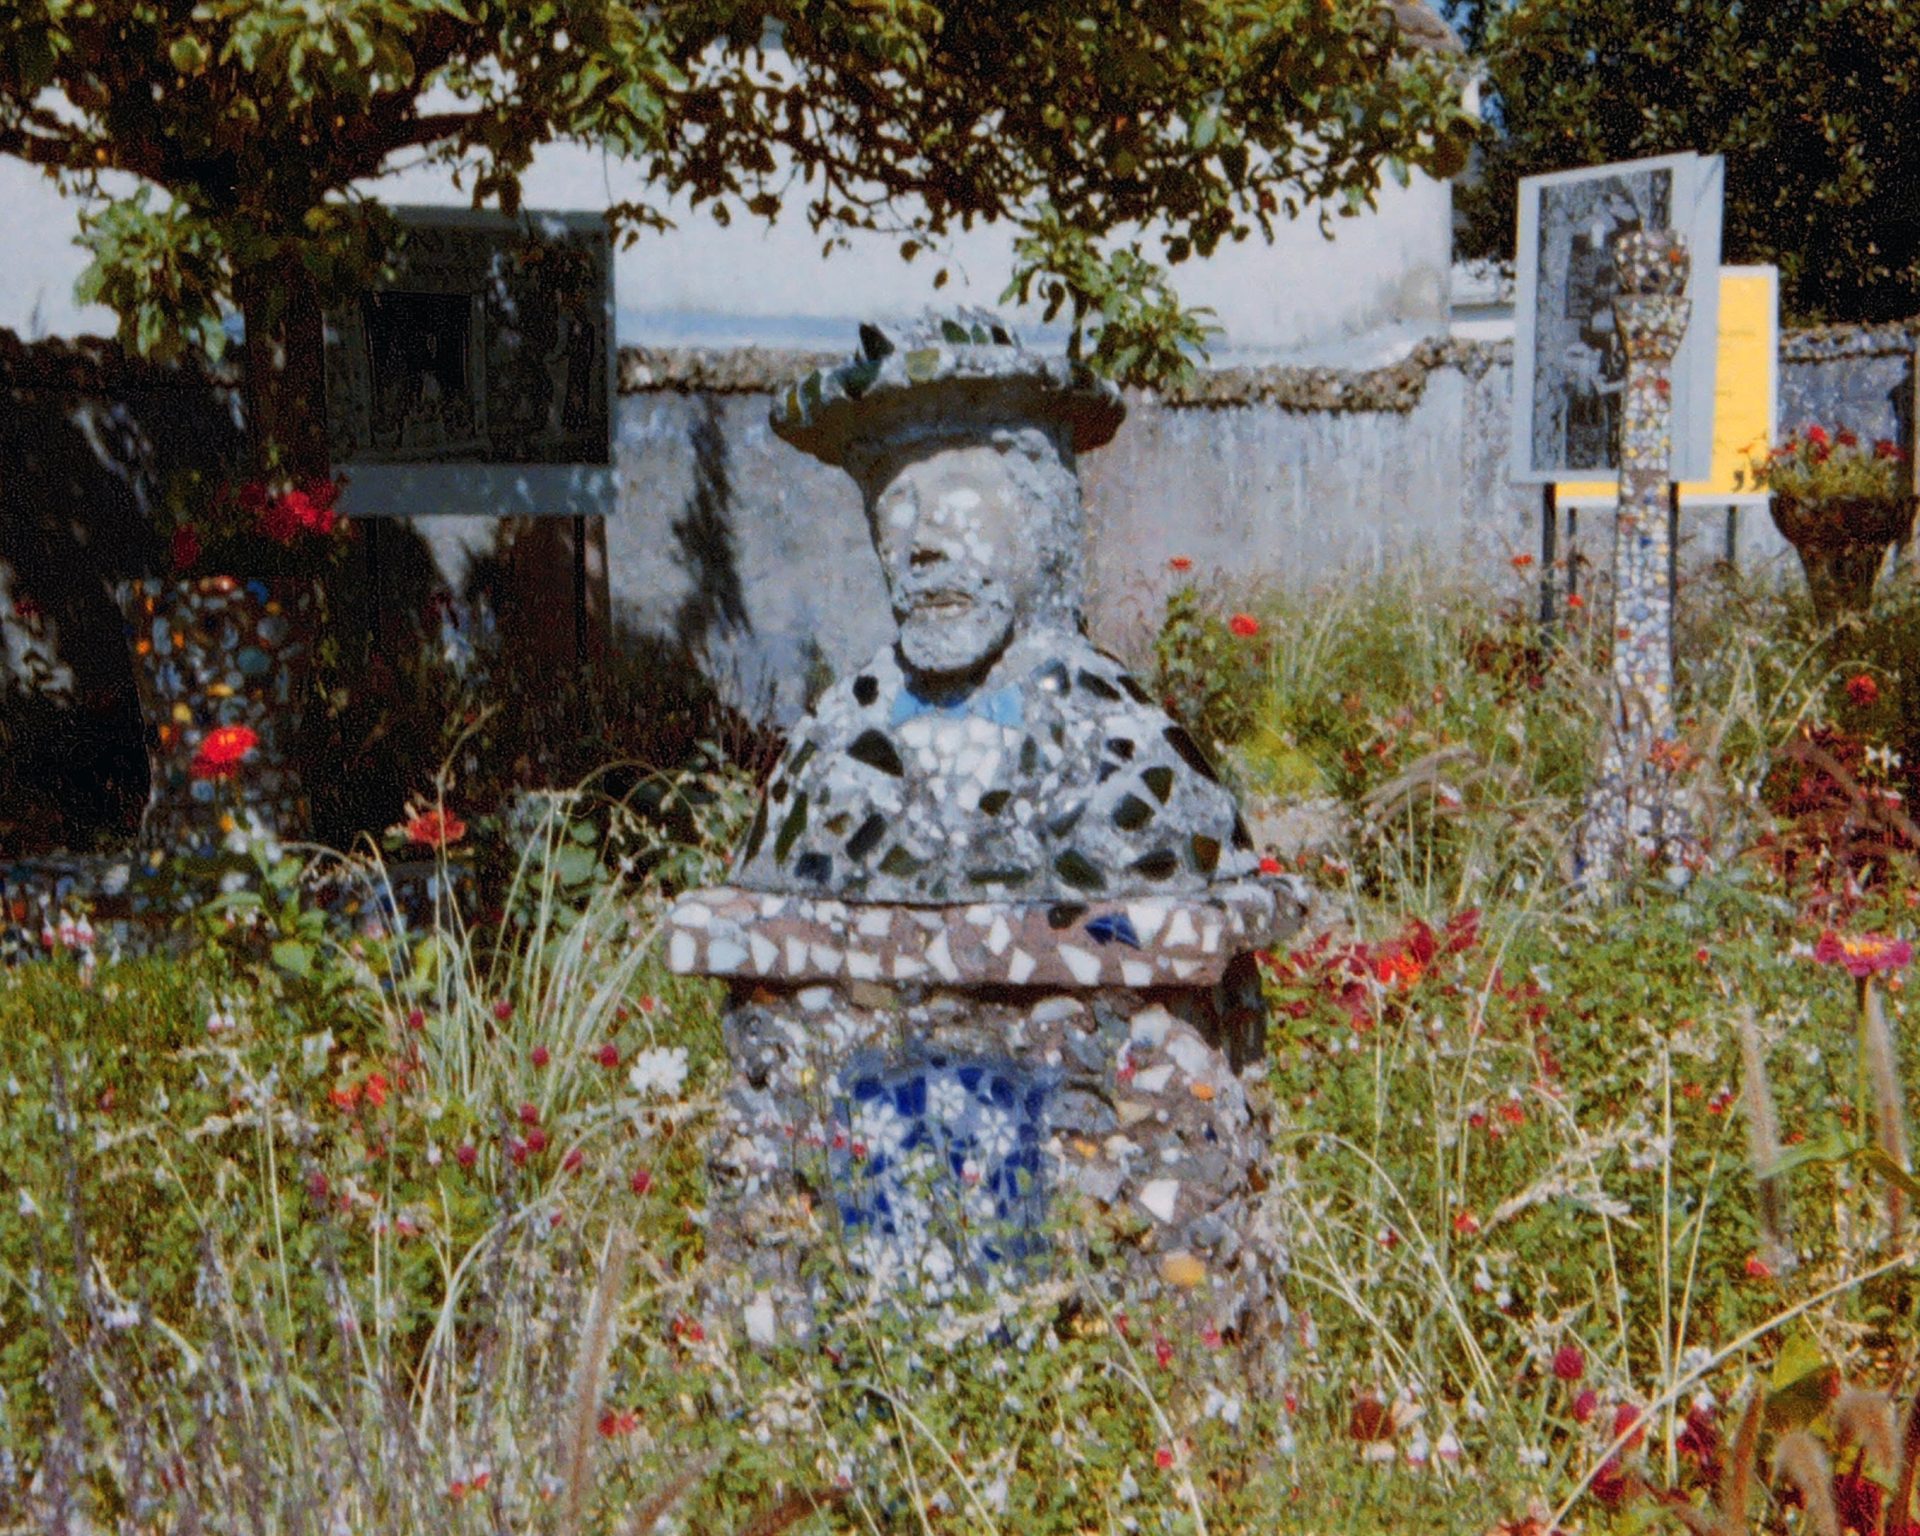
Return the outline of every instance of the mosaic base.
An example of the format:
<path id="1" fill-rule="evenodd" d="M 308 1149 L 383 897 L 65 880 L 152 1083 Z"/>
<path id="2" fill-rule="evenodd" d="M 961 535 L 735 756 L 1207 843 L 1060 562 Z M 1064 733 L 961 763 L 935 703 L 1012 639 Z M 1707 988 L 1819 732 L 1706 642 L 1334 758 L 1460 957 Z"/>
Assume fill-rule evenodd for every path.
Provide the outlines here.
<path id="1" fill-rule="evenodd" d="M 709 1230 L 711 1301 L 752 1343 L 767 1345 L 833 1326 L 824 1306 L 874 1295 L 905 1305 L 941 1304 L 968 1287 L 990 1290 L 1036 1273 L 1061 1240 L 1105 1225 L 1124 1254 L 1111 1293 L 1116 1303 L 1198 1305 L 1222 1332 L 1234 1332 L 1272 1380 L 1284 1363 L 1284 1252 L 1261 1192 L 1268 1140 L 1223 1046 L 1230 1030 L 1218 992 L 1190 989 L 1145 994 L 1120 988 L 988 998 L 970 989 L 899 989 L 871 984 L 774 987 L 742 984 L 724 1025 L 737 1072 L 710 1155 L 716 1195 Z M 805 1271 L 809 1254 L 839 1276 L 840 1297 Z"/>
<path id="2" fill-rule="evenodd" d="M 13 964 L 76 951 L 110 959 L 184 950 L 192 937 L 179 921 L 224 890 L 257 887 L 258 873 L 251 861 L 233 856 L 153 862 L 149 854 L 130 852 L 116 855 L 61 855 L 0 865 L 0 964 Z M 388 888 L 371 892 L 355 883 L 324 879 L 309 890 L 308 901 L 346 928 L 426 928 L 453 902 L 469 913 L 475 907 L 473 871 L 465 863 L 451 862 L 444 872 L 429 859 L 388 865 Z"/>

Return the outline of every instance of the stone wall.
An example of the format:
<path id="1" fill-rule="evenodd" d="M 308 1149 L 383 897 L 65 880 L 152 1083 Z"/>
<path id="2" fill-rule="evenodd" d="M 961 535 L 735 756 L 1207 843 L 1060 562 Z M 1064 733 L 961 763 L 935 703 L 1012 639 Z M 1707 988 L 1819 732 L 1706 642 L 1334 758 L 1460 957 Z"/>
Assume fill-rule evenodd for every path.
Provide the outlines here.
<path id="1" fill-rule="evenodd" d="M 1394 366 L 1370 371 L 1271 367 L 1219 368 L 1176 395 L 1134 394 L 1118 439 L 1083 464 L 1089 511 L 1090 622 L 1098 640 L 1125 649 L 1147 633 L 1166 590 L 1170 556 L 1192 558 L 1196 577 L 1229 594 L 1267 579 L 1302 585 L 1410 562 L 1442 578 L 1506 574 L 1505 557 L 1538 549 L 1538 495 L 1504 480 L 1511 364 L 1507 343 L 1434 340 Z M 617 436 L 623 499 L 586 561 L 593 592 L 573 594 L 574 561 L 547 536 L 481 516 L 382 525 L 370 589 L 389 608 L 423 603 L 435 584 L 498 594 L 503 579 L 541 588 L 521 598 L 567 665 L 574 612 L 609 613 L 615 628 L 684 640 L 737 701 L 791 719 L 813 684 L 872 652 L 890 623 L 853 482 L 779 443 L 765 424 L 773 392 L 829 355 L 774 350 L 627 349 L 623 352 Z M 157 559 L 143 509 L 172 469 L 231 462 L 239 442 L 231 378 L 128 362 L 109 343 L 22 342 L 0 335 L 0 638 L 13 700 L 0 713 L 0 801 L 19 800 L 18 788 L 59 784 L 76 829 L 136 814 L 144 773 L 129 669 L 106 584 Z M 1913 444 L 1914 326 L 1790 332 L 1782 343 L 1782 430 L 1815 420 Z M 1727 520 L 1691 514 L 1683 543 L 1693 559 L 1725 553 Z M 1737 540 L 1741 556 L 1777 557 L 1778 537 L 1750 512 Z M 1580 519 L 1580 545 L 1592 561 L 1605 558 L 1605 512 Z"/>

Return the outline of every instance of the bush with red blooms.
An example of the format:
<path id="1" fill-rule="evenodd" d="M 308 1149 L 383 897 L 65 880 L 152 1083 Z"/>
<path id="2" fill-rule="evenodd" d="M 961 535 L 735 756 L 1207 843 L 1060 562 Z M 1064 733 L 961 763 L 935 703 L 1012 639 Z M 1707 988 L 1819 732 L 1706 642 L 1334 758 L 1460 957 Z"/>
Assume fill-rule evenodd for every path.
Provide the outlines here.
<path id="1" fill-rule="evenodd" d="M 1480 915 L 1476 908 L 1453 915 L 1438 934 L 1423 920 L 1411 919 L 1399 933 L 1381 941 L 1336 943 L 1330 931 L 1284 958 L 1264 953 L 1261 960 L 1272 978 L 1276 1009 L 1282 1016 L 1303 1022 L 1328 1013 L 1363 1033 L 1405 1007 L 1409 995 L 1430 980 L 1438 962 L 1467 953 L 1478 944 Z M 1450 974 L 1440 984 L 1457 985 L 1459 978 Z"/>
<path id="2" fill-rule="evenodd" d="M 314 574 L 343 557 L 349 527 L 336 512 L 343 479 L 251 480 L 235 484 L 218 484 L 196 470 L 171 483 L 156 510 L 156 523 L 165 541 L 167 573 L 183 579 L 207 575 L 229 575 L 241 578 Z"/>
<path id="3" fill-rule="evenodd" d="M 1809 425 L 1760 457 L 1749 460 L 1748 471 L 1755 486 L 1801 502 L 1891 502 L 1911 498 L 1911 478 L 1907 470 L 1905 453 L 1894 442 L 1882 439 L 1866 445 L 1853 431 Z"/>
<path id="4" fill-rule="evenodd" d="M 1899 761 L 1879 753 L 1858 736 L 1831 724 L 1809 725 L 1775 751 L 1772 767 L 1762 785 L 1762 796 L 1776 822 L 1758 841 L 1755 852 L 1789 885 L 1837 890 L 1886 871 L 1892 861 L 1920 854 L 1920 832 L 1907 812 L 1904 781 L 1898 786 L 1887 783 L 1882 764 Z"/>

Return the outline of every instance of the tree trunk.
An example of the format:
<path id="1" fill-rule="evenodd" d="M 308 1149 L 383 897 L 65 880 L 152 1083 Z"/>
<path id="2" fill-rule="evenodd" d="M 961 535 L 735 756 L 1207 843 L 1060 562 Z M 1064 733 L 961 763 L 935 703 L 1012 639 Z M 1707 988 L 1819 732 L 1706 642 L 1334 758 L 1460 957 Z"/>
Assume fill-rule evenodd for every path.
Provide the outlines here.
<path id="1" fill-rule="evenodd" d="M 277 471 L 299 482 L 328 477 L 330 464 L 325 415 L 323 318 L 314 279 L 296 253 L 287 252 L 241 276 L 237 286 L 245 324 L 245 375 L 243 395 L 246 409 L 251 473 L 261 477 Z"/>

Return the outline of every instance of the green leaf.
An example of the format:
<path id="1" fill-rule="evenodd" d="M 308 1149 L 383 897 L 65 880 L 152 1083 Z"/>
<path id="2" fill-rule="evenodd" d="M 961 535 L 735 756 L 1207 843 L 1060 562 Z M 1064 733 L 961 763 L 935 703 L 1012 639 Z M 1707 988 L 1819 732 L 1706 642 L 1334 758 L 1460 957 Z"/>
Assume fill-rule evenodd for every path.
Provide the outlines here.
<path id="1" fill-rule="evenodd" d="M 568 885 L 577 885 L 589 879 L 598 867 L 598 861 L 592 850 L 576 845 L 569 845 L 559 848 L 554 864 L 562 882 Z"/>
<path id="2" fill-rule="evenodd" d="M 175 69 L 182 75 L 196 76 L 204 70 L 208 61 L 207 49 L 199 39 L 191 34 L 183 34 L 173 39 L 168 48 L 168 56 Z"/>
<path id="3" fill-rule="evenodd" d="M 306 978 L 312 976 L 313 964 L 313 951 L 308 944 L 284 940 L 273 944 L 271 952 L 272 960 L 278 967 L 297 977 Z"/>
<path id="4" fill-rule="evenodd" d="M 1768 1380 L 1767 1419 L 1775 1428 L 1798 1427 L 1815 1419 L 1830 1400 L 1830 1388 L 1838 1377 L 1838 1367 L 1827 1360 L 1818 1341 L 1806 1327 L 1797 1327 L 1785 1338 Z"/>

